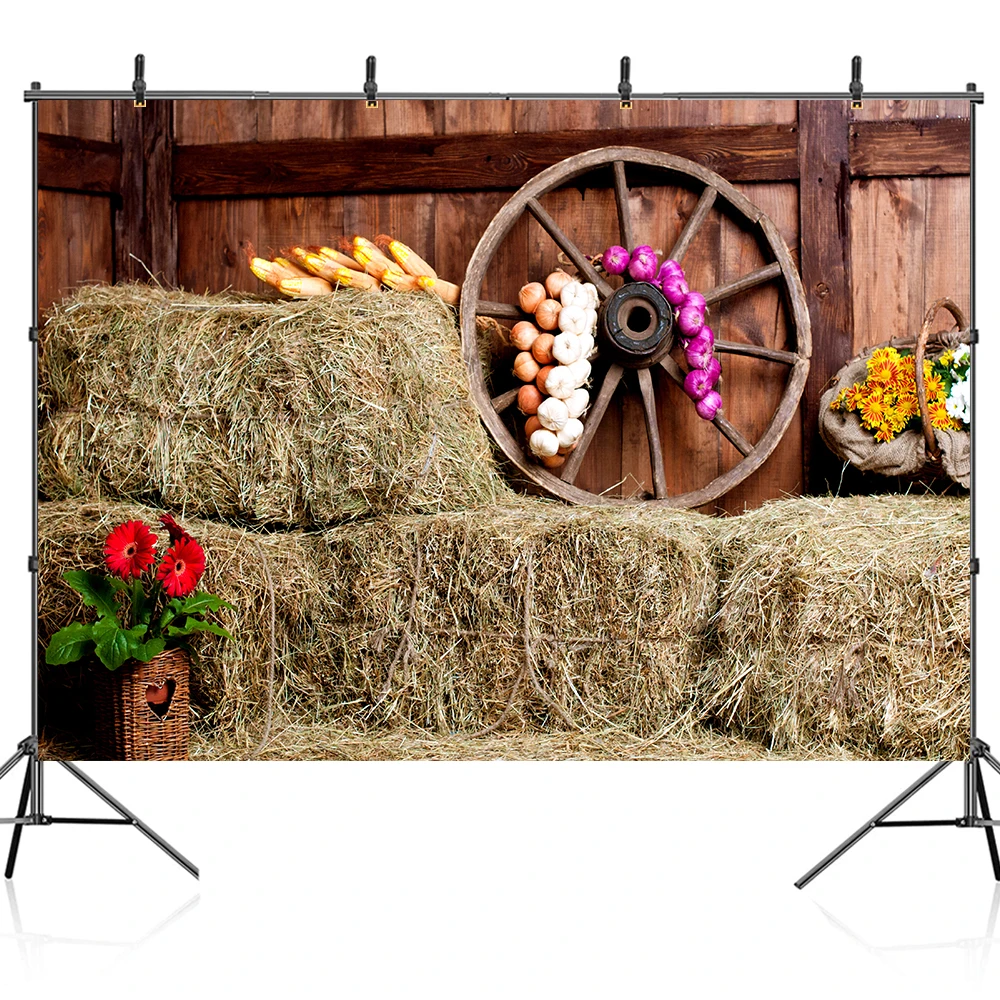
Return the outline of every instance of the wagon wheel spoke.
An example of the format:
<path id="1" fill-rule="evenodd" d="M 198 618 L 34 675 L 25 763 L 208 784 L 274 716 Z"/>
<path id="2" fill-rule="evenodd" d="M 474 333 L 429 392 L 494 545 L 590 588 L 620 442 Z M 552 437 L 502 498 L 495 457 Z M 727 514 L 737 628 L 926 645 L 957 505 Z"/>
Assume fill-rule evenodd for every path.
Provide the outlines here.
<path id="1" fill-rule="evenodd" d="M 654 495 L 658 500 L 667 497 L 667 492 L 663 453 L 659 435 L 657 416 L 655 390 L 649 368 L 638 369 L 638 379 L 643 405 L 654 488 Z"/>
<path id="2" fill-rule="evenodd" d="M 595 285 L 600 295 L 605 298 L 612 294 L 612 289 L 596 270 L 590 261 L 566 235 L 536 198 L 529 198 L 526 204 L 527 209 L 587 280 Z"/>
<path id="3" fill-rule="evenodd" d="M 516 400 L 519 392 L 519 388 L 515 388 L 510 390 L 492 398 L 491 403 L 495 412 L 501 413 L 507 410 Z"/>
<path id="4" fill-rule="evenodd" d="M 476 307 L 476 315 L 496 318 L 501 319 L 511 319 L 518 320 L 523 318 L 520 310 L 514 305 L 483 300 L 478 300 Z"/>
<path id="5" fill-rule="evenodd" d="M 578 475 L 582 462 L 618 385 L 622 378 L 624 370 L 621 365 L 614 363 L 608 369 L 597 398 L 586 417 L 584 431 L 579 440 L 576 447 L 570 454 L 562 469 L 561 479 L 572 484 Z"/>
<path id="6" fill-rule="evenodd" d="M 793 352 L 775 349 L 757 345 L 726 341 L 715 339 L 714 344 L 714 350 L 718 352 L 759 358 L 791 366 L 795 365 L 800 359 L 799 355 Z"/>
<path id="7" fill-rule="evenodd" d="M 669 258 L 679 262 L 687 251 L 708 215 L 715 201 L 718 192 L 715 187 L 707 186 L 704 190 L 694 210 L 683 227 L 682 231 L 670 253 Z"/>
<path id="8" fill-rule="evenodd" d="M 630 209 L 628 202 L 628 189 L 626 181 L 624 161 L 616 160 L 614 164 L 614 174 L 615 192 L 621 243 L 628 251 L 635 248 Z"/>
<path id="9" fill-rule="evenodd" d="M 710 305 L 783 275 L 780 262 L 774 262 L 764 267 L 758 269 L 732 281 L 718 286 L 705 293 L 706 303 Z"/>
<path id="10" fill-rule="evenodd" d="M 750 444 L 743 436 L 721 413 L 717 413 L 712 422 L 717 428 L 743 456 L 749 455 L 754 449 L 754 445 Z M 684 377 L 684 372 L 672 357 L 668 355 L 659 362 L 669 376 L 679 385 L 683 387 Z"/>

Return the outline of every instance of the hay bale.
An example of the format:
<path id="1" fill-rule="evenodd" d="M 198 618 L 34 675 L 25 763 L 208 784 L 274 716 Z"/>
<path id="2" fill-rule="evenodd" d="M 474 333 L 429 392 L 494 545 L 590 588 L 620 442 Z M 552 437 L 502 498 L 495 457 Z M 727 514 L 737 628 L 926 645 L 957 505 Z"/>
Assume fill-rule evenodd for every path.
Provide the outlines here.
<path id="1" fill-rule="evenodd" d="M 136 285 L 87 286 L 54 309 L 40 336 L 40 394 L 46 420 L 41 427 L 40 489 L 51 500 L 81 495 L 161 505 L 191 515 L 282 526 L 316 526 L 379 513 L 425 513 L 489 503 L 508 492 L 494 468 L 491 445 L 470 397 L 453 313 L 435 297 L 415 294 L 369 294 L 348 290 L 302 302 L 264 300 L 230 294 L 199 296 Z"/>
<path id="2" fill-rule="evenodd" d="M 573 507 L 527 498 L 477 511 L 421 517 L 399 517 L 329 530 L 323 537 L 342 570 L 337 576 L 338 604 L 353 609 L 343 647 L 337 702 L 355 706 L 353 725 L 411 725 L 441 733 L 474 732 L 490 727 L 553 730 L 621 731 L 645 735 L 680 725 L 690 716 L 700 643 L 715 605 L 716 581 L 708 547 L 714 521 L 694 512 L 621 507 Z"/>
<path id="3" fill-rule="evenodd" d="M 701 698 L 723 726 L 779 749 L 852 751 L 874 759 L 919 757 L 961 759 L 968 753 L 970 653 L 969 503 L 960 499 L 889 496 L 882 497 L 810 498 L 774 502 L 721 524 L 714 548 L 721 588 L 716 626 L 717 648 L 704 672 Z"/>
<path id="4" fill-rule="evenodd" d="M 196 719 L 213 731 L 256 732 L 262 727 L 267 705 L 271 654 L 270 599 L 272 586 L 275 598 L 274 673 L 274 704 L 299 708 L 314 703 L 320 692 L 300 686 L 304 678 L 325 676 L 334 657 L 335 640 L 328 623 L 344 616 L 328 583 L 334 568 L 320 536 L 308 533 L 255 533 L 206 521 L 188 519 L 183 523 L 205 547 L 208 563 L 204 586 L 237 606 L 224 619 L 236 639 L 233 643 L 207 636 L 198 646 L 199 657 L 192 670 L 192 696 Z M 43 646 L 54 632 L 81 614 L 82 602 L 60 577 L 68 569 L 100 569 L 102 542 L 113 525 L 134 517 L 154 526 L 160 512 L 134 505 L 66 501 L 41 503 L 39 507 L 39 638 Z M 79 733 L 86 706 L 88 665 L 47 667 L 42 657 L 40 669 L 47 727 Z"/>

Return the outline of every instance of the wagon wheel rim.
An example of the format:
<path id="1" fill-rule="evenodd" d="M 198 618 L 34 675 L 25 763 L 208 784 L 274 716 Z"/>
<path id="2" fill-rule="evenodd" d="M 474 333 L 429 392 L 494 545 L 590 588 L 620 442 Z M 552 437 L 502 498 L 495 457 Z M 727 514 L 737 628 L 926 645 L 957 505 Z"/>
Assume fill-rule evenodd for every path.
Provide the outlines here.
<path id="1" fill-rule="evenodd" d="M 811 353 L 810 321 L 803 287 L 788 248 L 772 220 L 722 177 L 697 163 L 665 153 L 633 147 L 604 147 L 572 156 L 540 172 L 517 191 L 491 221 L 470 259 L 461 293 L 460 318 L 463 355 L 475 401 L 487 429 L 506 457 L 527 477 L 552 495 L 575 504 L 644 504 L 688 509 L 710 503 L 736 487 L 763 465 L 776 448 L 795 415 L 807 380 Z M 715 339 L 715 352 L 756 358 L 786 365 L 789 371 L 781 397 L 763 434 L 753 444 L 720 412 L 711 422 L 742 456 L 738 463 L 699 489 L 667 496 L 663 450 L 659 434 L 654 383 L 648 365 L 635 365 L 649 446 L 654 498 L 610 497 L 584 490 L 573 482 L 627 366 L 612 360 L 584 419 L 584 433 L 557 475 L 530 459 L 501 417 L 515 403 L 517 388 L 491 397 L 484 377 L 476 328 L 477 315 L 516 320 L 525 318 L 516 306 L 486 301 L 480 295 L 486 272 L 502 242 L 527 211 L 578 269 L 580 278 L 596 285 L 602 306 L 615 292 L 587 257 L 561 229 L 538 199 L 577 177 L 601 167 L 612 166 L 621 244 L 635 247 L 625 170 L 629 163 L 690 177 L 704 185 L 698 201 L 667 257 L 681 261 L 720 196 L 759 230 L 775 259 L 763 267 L 704 292 L 708 306 L 780 278 L 787 293 L 795 339 L 794 351 Z M 682 385 L 685 373 L 668 352 L 656 362 L 676 384 Z"/>

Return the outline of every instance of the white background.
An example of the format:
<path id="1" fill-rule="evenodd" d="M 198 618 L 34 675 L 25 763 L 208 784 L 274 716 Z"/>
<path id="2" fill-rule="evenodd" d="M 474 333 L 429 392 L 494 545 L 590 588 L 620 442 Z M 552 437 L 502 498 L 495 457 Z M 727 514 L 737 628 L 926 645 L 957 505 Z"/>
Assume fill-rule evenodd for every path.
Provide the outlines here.
<path id="1" fill-rule="evenodd" d="M 984 941 L 996 897 L 981 830 L 877 831 L 803 893 L 792 880 L 927 768 L 920 763 L 499 763 L 89 764 L 88 771 L 203 867 L 198 885 L 131 829 L 27 829 L 14 895 L 0 896 L 0 987 L 4 995 L 134 997 L 526 997 L 767 996 L 772 997 L 997 996 L 1000 952 Z M 1000 370 L 993 272 L 996 267 L 996 43 L 985 4 L 796 4 L 603 4 L 481 3 L 389 4 L 83 4 L 52 1 L 7 11 L 0 63 L 0 195 L 5 353 L 0 368 L 0 531 L 4 654 L 0 671 L 0 758 L 28 731 L 29 361 L 30 226 L 29 111 L 20 94 L 35 79 L 47 89 L 128 89 L 136 51 L 145 52 L 151 89 L 360 90 L 366 54 L 376 53 L 381 90 L 615 91 L 620 55 L 631 54 L 635 90 L 847 90 L 851 55 L 862 53 L 867 90 L 961 90 L 973 79 L 989 98 L 979 113 L 979 364 L 981 397 L 979 421 L 981 733 L 1000 742 L 1000 690 L 996 678 L 1000 553 L 992 516 L 998 407 L 988 408 Z M 956 816 L 961 810 L 961 769 L 954 765 L 909 807 L 909 815 Z M 72 815 L 98 805 L 59 768 L 48 765 L 48 809 Z M 0 813 L 14 811 L 20 774 L 0 785 Z M 987 776 L 1000 813 L 1000 776 Z"/>

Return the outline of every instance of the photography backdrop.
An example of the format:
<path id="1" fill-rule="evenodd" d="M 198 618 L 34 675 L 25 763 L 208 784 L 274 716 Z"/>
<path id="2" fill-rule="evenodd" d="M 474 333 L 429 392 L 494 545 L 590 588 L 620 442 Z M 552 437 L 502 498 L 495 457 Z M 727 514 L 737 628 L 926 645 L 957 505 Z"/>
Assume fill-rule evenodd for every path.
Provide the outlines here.
<path id="1" fill-rule="evenodd" d="M 459 283 L 482 232 L 516 188 L 546 166 L 595 146 L 624 144 L 669 152 L 701 162 L 726 178 L 773 220 L 800 270 L 812 326 L 812 365 L 799 412 L 764 467 L 702 512 L 716 516 L 752 510 L 769 500 L 843 490 L 864 494 L 908 491 L 906 484 L 850 475 L 815 436 L 819 397 L 832 374 L 865 347 L 917 333 L 927 304 L 945 294 L 969 309 L 969 109 L 968 102 L 869 102 L 853 111 L 847 101 L 747 101 L 638 102 L 630 112 L 611 101 L 381 102 L 376 110 L 357 102 L 153 102 L 140 114 L 126 102 L 43 102 L 40 107 L 40 295 L 43 312 L 81 283 L 155 279 L 197 293 L 263 289 L 245 265 L 248 248 L 270 255 L 291 244 L 329 243 L 339 235 L 392 233 L 429 258 L 441 276 Z M 576 483 L 595 493 L 631 496 L 651 488 L 650 462 L 640 400 L 623 390 L 611 401 Z M 669 404 L 664 375 L 657 374 L 659 432 L 675 460 L 665 462 L 669 493 L 681 492 L 724 471 L 740 458 L 734 447 L 686 408 Z M 685 262 L 693 288 L 713 288 L 760 265 L 760 249 L 728 218 L 708 221 Z M 726 359 L 725 416 L 752 441 L 762 432 L 784 384 L 786 370 L 739 357 Z M 526 280 L 540 280 L 558 263 L 553 244 L 534 221 L 523 220 L 507 240 L 487 276 L 483 296 L 511 303 Z M 548 208 L 571 237 L 593 254 L 617 238 L 614 192 L 579 181 L 547 197 Z M 787 306 L 776 287 L 724 302 L 714 323 L 719 336 L 779 350 L 788 347 Z M 697 191 L 670 188 L 641 177 L 629 195 L 638 239 L 668 248 L 696 203 Z M 745 729 L 765 741 L 777 724 L 745 719 Z M 893 705 L 876 703 L 863 710 L 892 715 Z M 920 746 L 907 743 L 893 752 L 921 756 Z M 411 582 L 397 580 L 405 597 Z"/>

